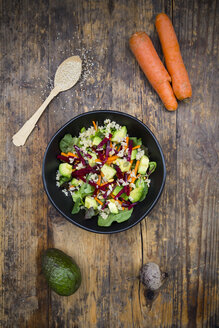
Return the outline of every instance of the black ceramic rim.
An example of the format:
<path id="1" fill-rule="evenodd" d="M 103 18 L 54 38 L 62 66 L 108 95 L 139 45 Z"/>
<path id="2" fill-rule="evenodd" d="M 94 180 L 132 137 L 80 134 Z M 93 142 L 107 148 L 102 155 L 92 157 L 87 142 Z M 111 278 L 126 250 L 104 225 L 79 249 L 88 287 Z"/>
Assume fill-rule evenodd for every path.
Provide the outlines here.
<path id="1" fill-rule="evenodd" d="M 133 227 L 145 218 L 151 211 L 155 205 L 158 201 L 162 193 L 165 184 L 166 176 L 166 168 L 164 156 L 160 145 L 158 141 L 150 129 L 141 121 L 135 117 L 129 114 L 123 112 L 111 110 L 97 110 L 95 111 L 91 111 L 77 115 L 66 123 L 54 134 L 49 143 L 45 151 L 42 168 L 42 175 L 44 188 L 49 199 L 52 204 L 60 214 L 73 224 L 83 229 L 94 233 L 105 234 L 110 234 L 117 233 L 128 230 Z M 152 136 L 160 152 L 163 166 L 163 178 L 161 186 L 159 192 L 157 196 L 151 205 L 147 210 L 144 215 L 143 215 L 135 222 L 129 226 L 124 228 L 119 228 L 119 225 L 117 230 L 113 231 L 100 231 L 93 229 L 88 228 L 76 222 L 70 218 L 58 208 L 52 198 L 51 198 L 47 188 L 45 176 L 44 171 L 46 155 L 49 148 L 55 137 L 67 126 L 75 120 L 81 117 L 90 115 L 94 113 L 112 113 L 122 115 L 130 118 L 136 121 L 144 127 Z"/>

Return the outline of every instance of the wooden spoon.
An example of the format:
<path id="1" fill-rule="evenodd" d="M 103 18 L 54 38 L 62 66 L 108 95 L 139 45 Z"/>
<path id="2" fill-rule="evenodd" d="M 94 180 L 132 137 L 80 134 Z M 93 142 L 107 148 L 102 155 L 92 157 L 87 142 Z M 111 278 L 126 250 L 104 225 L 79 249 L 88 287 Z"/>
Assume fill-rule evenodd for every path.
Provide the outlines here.
<path id="1" fill-rule="evenodd" d="M 82 66 L 82 62 L 79 56 L 72 56 L 63 61 L 58 68 L 55 75 L 54 84 L 54 88 L 51 92 L 47 98 L 35 113 L 12 138 L 14 145 L 19 146 L 24 145 L 28 137 L 34 128 L 37 122 L 47 106 L 56 95 L 63 91 L 65 91 L 73 87 L 79 79 L 81 74 Z"/>

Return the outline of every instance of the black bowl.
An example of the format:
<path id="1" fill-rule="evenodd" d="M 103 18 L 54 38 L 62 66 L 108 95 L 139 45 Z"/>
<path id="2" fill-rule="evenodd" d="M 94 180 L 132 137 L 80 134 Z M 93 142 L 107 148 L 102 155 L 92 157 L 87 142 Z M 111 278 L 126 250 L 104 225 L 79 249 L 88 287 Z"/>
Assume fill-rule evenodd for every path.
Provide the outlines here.
<path id="1" fill-rule="evenodd" d="M 98 233 L 106 233 L 106 234 L 124 231 L 132 227 L 138 223 L 150 212 L 157 202 L 162 192 L 165 183 L 166 171 L 164 156 L 161 148 L 157 140 L 149 128 L 136 118 L 128 114 L 120 112 L 108 110 L 86 112 L 72 119 L 56 132 L 49 143 L 45 152 L 42 171 L 44 187 L 49 199 L 55 208 L 68 220 L 78 226 L 86 230 Z M 84 217 L 84 211 L 81 211 L 77 214 L 71 214 L 73 203 L 72 197 L 66 197 L 64 193 L 56 186 L 56 172 L 60 163 L 56 158 L 59 153 L 60 155 L 59 144 L 60 141 L 67 132 L 74 136 L 78 135 L 82 127 L 88 127 L 92 125 L 92 120 L 97 121 L 102 125 L 104 120 L 107 118 L 127 127 L 128 133 L 131 136 L 135 136 L 142 139 L 142 143 L 148 148 L 150 161 L 157 161 L 157 167 L 155 171 L 151 176 L 151 184 L 145 200 L 137 204 L 130 219 L 122 223 L 114 223 L 109 227 L 99 227 L 97 224 L 97 217 L 85 220 Z"/>

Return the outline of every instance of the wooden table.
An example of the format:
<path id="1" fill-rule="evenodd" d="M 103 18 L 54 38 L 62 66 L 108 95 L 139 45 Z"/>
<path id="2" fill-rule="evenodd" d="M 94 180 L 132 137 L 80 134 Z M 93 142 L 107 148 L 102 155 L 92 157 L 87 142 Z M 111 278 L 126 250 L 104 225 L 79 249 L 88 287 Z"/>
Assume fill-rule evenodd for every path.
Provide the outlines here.
<path id="1" fill-rule="evenodd" d="M 218 318 L 217 262 L 218 258 L 218 191 L 217 187 L 218 169 L 218 96 L 216 68 L 218 60 L 218 7 L 215 0 L 167 1 L 152 0 L 144 1 L 86 1 L 56 0 L 26 1 L 1 0 L 0 12 L 1 32 L 1 174 L 1 261 L 0 274 L 1 280 L 0 327 L 53 327 L 96 328 L 197 327 L 216 327 Z M 44 191 L 41 174 L 44 151 L 52 135 L 67 121 L 80 113 L 98 109 L 114 109 L 132 114 L 147 124 L 157 137 L 162 147 L 166 158 L 167 172 L 166 186 L 159 202 L 147 218 L 129 231 L 112 235 L 99 235 L 84 231 L 66 221 L 50 204 Z M 160 100 L 141 71 L 128 47 L 128 39 L 133 32 L 143 29 L 149 34 L 161 59 L 162 52 L 154 25 L 155 17 L 160 12 L 166 12 L 172 19 L 193 88 L 193 97 L 189 103 L 180 103 L 177 111 L 172 113 L 165 110 Z M 73 89 L 59 95 L 50 105 L 24 147 L 16 148 L 11 141 L 12 136 L 39 106 L 49 93 L 56 68 L 67 56 L 79 54 L 84 62 L 83 77 Z M 42 274 L 40 260 L 41 252 L 49 247 L 57 247 L 74 257 L 82 270 L 83 282 L 78 292 L 69 297 L 61 297 L 49 290 Z M 144 289 L 137 278 L 141 264 L 152 260 L 169 273 L 169 279 L 154 302 L 151 311 L 146 305 Z"/>

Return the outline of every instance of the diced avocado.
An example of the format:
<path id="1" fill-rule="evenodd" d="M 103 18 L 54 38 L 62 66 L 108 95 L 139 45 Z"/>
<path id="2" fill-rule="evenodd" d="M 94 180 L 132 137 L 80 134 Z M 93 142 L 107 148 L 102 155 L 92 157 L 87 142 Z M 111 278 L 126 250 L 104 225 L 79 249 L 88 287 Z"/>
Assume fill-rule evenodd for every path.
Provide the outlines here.
<path id="1" fill-rule="evenodd" d="M 124 159 L 117 159 L 116 162 L 119 166 L 122 172 L 127 172 L 129 171 L 131 167 L 131 163 L 127 161 Z"/>
<path id="2" fill-rule="evenodd" d="M 146 174 L 146 172 L 148 168 L 149 162 L 149 158 L 145 155 L 143 155 L 140 160 L 138 171 L 138 173 L 142 174 L 142 175 Z"/>
<path id="3" fill-rule="evenodd" d="M 72 170 L 72 166 L 70 164 L 66 163 L 61 163 L 59 166 L 59 173 L 63 176 L 70 178 L 71 176 Z"/>
<path id="4" fill-rule="evenodd" d="M 93 138 L 92 144 L 96 146 L 99 145 L 102 140 L 100 137 L 96 136 Z"/>
<path id="5" fill-rule="evenodd" d="M 123 187 L 121 186 L 116 186 L 112 193 L 115 197 L 120 191 L 121 191 Z"/>
<path id="6" fill-rule="evenodd" d="M 109 199 L 108 207 L 111 213 L 116 214 L 119 212 L 114 200 L 112 198 L 110 201 Z"/>
<path id="7" fill-rule="evenodd" d="M 101 171 L 104 175 L 107 180 L 109 180 L 113 178 L 116 173 L 116 170 L 108 165 L 106 164 L 105 163 L 101 169 Z"/>
<path id="8" fill-rule="evenodd" d="M 86 128 L 84 127 L 82 128 L 81 128 L 80 132 L 82 133 L 86 131 Z"/>
<path id="9" fill-rule="evenodd" d="M 136 188 L 131 191 L 130 194 L 129 198 L 131 202 L 136 202 L 140 200 L 143 190 L 144 189 L 142 185 L 141 187 Z"/>
<path id="10" fill-rule="evenodd" d="M 123 189 L 123 186 L 116 186 L 116 188 L 114 189 L 112 194 L 115 196 Z M 128 200 L 129 198 L 126 193 L 122 193 L 124 194 L 121 194 L 121 196 L 124 200 Z"/>
<path id="11" fill-rule="evenodd" d="M 132 160 L 136 159 L 137 151 L 138 153 L 137 149 L 133 149 L 135 150 L 132 150 L 131 156 L 131 160 Z"/>
<path id="12" fill-rule="evenodd" d="M 115 142 L 121 142 L 122 139 L 126 137 L 127 131 L 127 130 L 126 126 L 124 126 L 119 130 L 115 131 L 113 134 L 112 141 Z"/>
<path id="13" fill-rule="evenodd" d="M 74 186 L 79 186 L 80 185 L 82 180 L 79 180 L 75 178 L 74 177 L 71 181 L 71 185 Z"/>
<path id="14" fill-rule="evenodd" d="M 98 205 L 95 199 L 89 196 L 86 196 L 85 201 L 85 207 L 89 209 L 90 208 L 92 207 L 93 209 L 97 209 Z"/>
<path id="15" fill-rule="evenodd" d="M 88 153 L 92 156 L 92 158 L 88 158 L 88 162 L 91 167 L 95 166 L 96 162 L 95 161 L 97 158 L 96 154 L 91 152 Z"/>

